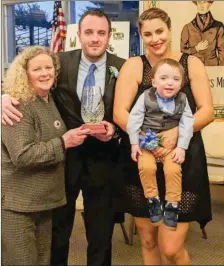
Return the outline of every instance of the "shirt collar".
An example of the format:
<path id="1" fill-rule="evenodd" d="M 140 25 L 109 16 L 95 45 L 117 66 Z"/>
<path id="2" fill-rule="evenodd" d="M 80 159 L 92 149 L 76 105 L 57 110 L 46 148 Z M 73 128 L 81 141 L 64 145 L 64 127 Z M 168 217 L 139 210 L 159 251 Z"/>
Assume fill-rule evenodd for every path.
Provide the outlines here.
<path id="1" fill-rule="evenodd" d="M 173 100 L 175 97 L 176 96 L 169 98 L 166 99 L 160 96 L 156 90 L 155 92 L 156 96 L 164 102 L 167 102 L 165 103 L 169 102 L 173 101 Z"/>
<path id="2" fill-rule="evenodd" d="M 107 58 L 107 53 L 105 52 L 102 58 L 98 61 L 94 63 L 88 60 L 85 56 L 83 52 L 83 50 L 81 54 L 81 59 L 87 68 L 91 67 L 90 66 L 90 65 L 95 64 L 98 70 L 102 67 L 105 66 Z"/>

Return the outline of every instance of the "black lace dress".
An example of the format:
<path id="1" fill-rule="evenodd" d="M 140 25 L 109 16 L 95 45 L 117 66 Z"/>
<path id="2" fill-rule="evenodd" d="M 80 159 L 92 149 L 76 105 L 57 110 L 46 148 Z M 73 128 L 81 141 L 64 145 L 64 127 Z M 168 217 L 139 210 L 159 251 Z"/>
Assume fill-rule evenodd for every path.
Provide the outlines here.
<path id="1" fill-rule="evenodd" d="M 190 143 L 189 148 L 186 153 L 186 159 L 182 167 L 182 198 L 180 203 L 181 213 L 179 216 L 179 222 L 186 222 L 195 221 L 199 222 L 202 228 L 212 219 L 211 210 L 210 194 L 206 159 L 204 147 L 200 131 L 196 132 L 193 137 Z M 148 205 L 144 195 L 138 172 L 137 164 L 131 160 L 129 137 L 126 135 L 122 137 L 121 146 L 121 157 L 125 179 L 125 198 L 124 202 L 125 206 L 125 211 L 136 217 L 149 217 Z M 188 55 L 183 53 L 179 61 L 185 70 L 185 85 L 182 90 L 187 96 L 192 112 L 196 113 L 196 105 L 192 93 L 188 76 Z M 141 94 L 148 88 L 151 87 L 151 67 L 145 55 L 141 56 L 143 63 L 143 79 L 140 85 L 133 105 Z M 164 176 L 162 168 L 162 165 L 158 164 L 157 177 L 157 181 L 161 200 L 164 204 L 165 192 L 165 187 Z"/>

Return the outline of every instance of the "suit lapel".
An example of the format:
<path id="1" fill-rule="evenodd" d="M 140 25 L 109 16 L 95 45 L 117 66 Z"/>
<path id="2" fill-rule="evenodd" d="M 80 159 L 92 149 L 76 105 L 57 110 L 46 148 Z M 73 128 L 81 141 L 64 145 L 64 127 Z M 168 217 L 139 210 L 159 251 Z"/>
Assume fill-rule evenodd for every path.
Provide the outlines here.
<path id="1" fill-rule="evenodd" d="M 113 57 L 107 52 L 106 70 L 105 85 L 105 90 L 103 98 L 105 107 L 105 114 L 106 114 L 108 110 L 112 108 L 111 104 L 111 100 L 113 103 L 114 93 L 114 89 L 116 80 L 117 79 L 113 78 L 110 80 L 111 73 L 109 69 L 110 66 L 114 66 L 114 57 Z"/>
<path id="2" fill-rule="evenodd" d="M 68 80 L 69 88 L 75 92 L 77 96 L 77 83 L 78 75 L 79 65 L 81 58 L 81 50 L 77 50 L 79 51 L 74 51 L 77 53 L 73 53 L 71 57 L 69 58 L 68 65 Z"/>
<path id="3" fill-rule="evenodd" d="M 110 76 L 110 72 L 109 67 L 113 65 L 113 61 L 109 53 L 107 51 L 107 57 L 106 66 L 106 70 L 105 85 L 105 89 L 106 87 L 109 83 Z"/>
<path id="4" fill-rule="evenodd" d="M 81 103 L 78 96 L 77 91 L 77 83 L 79 67 L 80 62 L 81 58 L 81 50 L 78 50 L 73 52 L 67 63 L 68 69 L 68 82 L 69 90 L 71 93 L 71 97 L 73 101 L 74 105 L 73 103 L 75 113 L 80 121 L 80 123 L 84 123 L 83 122 L 81 118 Z"/>
<path id="5" fill-rule="evenodd" d="M 77 93 L 77 85 L 79 66 L 81 58 L 81 50 L 78 50 L 73 53 L 68 62 L 68 79 L 69 89 L 72 93 L 72 95 L 75 107 L 77 114 L 81 114 L 81 103 Z"/>

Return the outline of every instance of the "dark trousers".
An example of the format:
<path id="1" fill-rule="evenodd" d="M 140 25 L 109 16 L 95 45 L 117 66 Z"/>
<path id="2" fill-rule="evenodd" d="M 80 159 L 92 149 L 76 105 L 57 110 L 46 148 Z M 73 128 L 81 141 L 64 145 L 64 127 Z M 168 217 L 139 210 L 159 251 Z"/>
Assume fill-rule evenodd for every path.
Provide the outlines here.
<path id="1" fill-rule="evenodd" d="M 53 230 L 51 256 L 51 265 L 68 265 L 69 240 L 71 235 L 74 222 L 75 210 L 75 202 L 78 196 L 80 189 L 82 189 L 84 204 L 84 219 L 86 231 L 86 236 L 88 244 L 87 253 L 87 265 L 92 266 L 111 265 L 111 259 L 112 237 L 114 225 L 114 212 L 112 208 L 112 199 L 110 195 L 109 185 L 104 185 L 97 187 L 97 186 L 85 188 L 81 187 L 81 185 L 77 185 L 75 189 L 67 189 L 67 204 L 64 206 L 53 211 Z"/>

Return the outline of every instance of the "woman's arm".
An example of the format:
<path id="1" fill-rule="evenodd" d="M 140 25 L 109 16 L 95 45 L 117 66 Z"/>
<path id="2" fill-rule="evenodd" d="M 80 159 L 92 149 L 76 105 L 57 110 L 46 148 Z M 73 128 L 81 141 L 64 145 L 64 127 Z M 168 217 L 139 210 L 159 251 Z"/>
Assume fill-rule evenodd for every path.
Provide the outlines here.
<path id="1" fill-rule="evenodd" d="M 189 56 L 188 61 L 188 69 L 190 82 L 192 91 L 197 107 L 197 111 L 194 115 L 195 120 L 194 125 L 194 132 L 200 131 L 202 129 L 214 120 L 214 110 L 213 106 L 211 93 L 210 89 L 208 76 L 205 67 L 201 61 L 197 58 L 193 56 Z"/>
<path id="2" fill-rule="evenodd" d="M 124 131 L 126 132 L 126 128 L 130 109 L 133 102 L 137 93 L 139 84 L 141 83 L 143 68 L 142 62 L 140 57 L 135 57 L 128 59 L 122 67 L 119 74 L 118 79 L 116 83 L 114 103 L 113 118 L 114 122 Z"/>
<path id="3" fill-rule="evenodd" d="M 197 106 L 197 111 L 194 115 L 195 120 L 194 123 L 194 132 L 199 131 L 214 120 L 214 114 L 211 94 L 209 84 L 209 80 L 207 75 L 206 70 L 202 62 L 197 58 L 193 56 L 189 56 L 188 63 L 188 69 L 192 92 Z M 170 130 L 162 132 L 159 135 L 164 138 L 163 145 L 166 149 L 173 149 L 176 145 L 177 140 L 178 136 L 178 127 L 177 127 Z M 162 148 L 159 148 L 153 152 L 155 157 L 162 157 L 166 154 L 166 150 Z"/>
<path id="4" fill-rule="evenodd" d="M 141 131 L 141 127 L 142 127 L 145 115 L 146 109 L 144 101 L 145 97 L 143 92 L 139 97 L 137 101 L 129 114 L 129 116 L 127 126 L 127 132 L 129 135 L 130 143 L 133 144 L 139 144 L 139 134 Z"/>
<path id="5" fill-rule="evenodd" d="M 116 83 L 114 104 L 113 117 L 114 122 L 124 131 L 127 132 L 126 128 L 127 126 L 129 114 L 130 109 L 137 93 L 139 84 L 142 82 L 143 69 L 143 65 L 140 57 L 135 57 L 127 60 L 120 71 L 118 79 Z M 155 157 L 162 157 L 166 155 L 176 144 L 178 136 L 178 128 L 169 130 L 163 133 L 165 138 L 163 143 L 165 148 L 158 148 L 152 152 Z"/>

